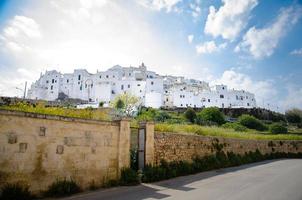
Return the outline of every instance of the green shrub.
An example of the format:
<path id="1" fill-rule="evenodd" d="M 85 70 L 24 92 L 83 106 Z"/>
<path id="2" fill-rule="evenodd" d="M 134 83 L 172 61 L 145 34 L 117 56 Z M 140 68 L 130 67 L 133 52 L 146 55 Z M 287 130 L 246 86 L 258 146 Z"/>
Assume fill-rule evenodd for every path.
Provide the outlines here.
<path id="1" fill-rule="evenodd" d="M 161 111 L 157 113 L 156 114 L 154 118 L 155 121 L 158 122 L 164 122 L 168 120 L 169 119 L 171 119 L 171 117 L 168 113 L 164 111 Z"/>
<path id="2" fill-rule="evenodd" d="M 103 107 L 104 106 L 104 102 L 102 101 L 100 102 L 99 103 L 99 107 Z"/>
<path id="3" fill-rule="evenodd" d="M 288 128 L 287 130 L 286 126 L 283 125 L 278 123 L 277 123 L 270 125 L 269 129 L 271 133 L 276 134 L 283 134 L 288 132 Z"/>
<path id="4" fill-rule="evenodd" d="M 48 187 L 48 189 L 45 193 L 46 196 L 53 197 L 58 197 L 67 196 L 72 194 L 79 193 L 81 190 L 77 183 L 71 179 L 72 180 L 65 180 L 67 179 L 61 180 L 58 179 Z"/>
<path id="5" fill-rule="evenodd" d="M 244 126 L 248 128 L 257 130 L 262 131 L 266 130 L 267 128 L 261 121 L 254 117 L 253 116 L 244 114 L 239 117 L 239 123 Z"/>
<path id="6" fill-rule="evenodd" d="M 184 114 L 185 117 L 189 122 L 194 123 L 196 118 L 196 113 L 192 108 L 188 108 Z"/>
<path id="7" fill-rule="evenodd" d="M 197 124 L 199 121 L 199 123 L 204 121 L 208 121 L 216 123 L 219 125 L 221 125 L 226 122 L 225 121 L 224 116 L 222 112 L 220 112 L 219 108 L 215 107 L 208 107 L 210 108 L 205 108 L 197 114 Z"/>
<path id="8" fill-rule="evenodd" d="M 228 123 L 223 124 L 222 126 L 223 128 L 227 128 L 232 129 L 236 131 L 241 132 L 247 131 L 247 128 L 244 126 L 238 123 L 226 122 Z"/>
<path id="9" fill-rule="evenodd" d="M 130 168 L 123 168 L 121 172 L 121 176 L 120 181 L 121 185 L 135 185 L 139 183 L 138 175 L 136 171 Z"/>
<path id="10" fill-rule="evenodd" d="M 302 122 L 302 110 L 298 109 L 290 109 L 292 110 L 288 110 L 285 112 L 285 116 L 288 122 L 293 123 L 294 123 L 298 124 Z"/>
<path id="11" fill-rule="evenodd" d="M 29 200 L 34 198 L 30 191 L 29 192 L 29 187 L 21 184 L 22 183 L 16 183 L 10 184 L 8 183 L 3 186 L 2 185 L 0 199 L 3 200 Z"/>

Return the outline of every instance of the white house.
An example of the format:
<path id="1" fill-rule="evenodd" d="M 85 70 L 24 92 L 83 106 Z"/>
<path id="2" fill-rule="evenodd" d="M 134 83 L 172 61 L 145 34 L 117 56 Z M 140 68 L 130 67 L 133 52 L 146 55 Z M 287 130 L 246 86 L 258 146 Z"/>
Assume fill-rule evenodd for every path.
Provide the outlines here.
<path id="1" fill-rule="evenodd" d="M 251 108 L 256 107 L 256 102 L 254 94 L 248 92 L 243 90 L 228 90 L 226 85 L 217 85 L 212 90 L 208 83 L 203 81 L 175 76 L 161 76 L 151 71 L 147 71 L 147 67 L 143 64 L 138 67 L 122 67 L 117 65 L 105 71 L 99 72 L 92 74 L 83 69 L 78 69 L 69 74 L 62 74 L 54 70 L 48 71 L 43 75 L 41 74 L 39 80 L 32 84 L 28 92 L 28 98 L 35 99 L 54 100 L 58 99 L 59 94 L 71 98 L 86 100 L 92 103 L 104 102 L 107 106 L 118 94 L 129 93 L 140 98 L 141 104 L 147 107 L 152 107 L 156 108 L 163 107 L 211 107 L 209 106 L 240 108 Z"/>

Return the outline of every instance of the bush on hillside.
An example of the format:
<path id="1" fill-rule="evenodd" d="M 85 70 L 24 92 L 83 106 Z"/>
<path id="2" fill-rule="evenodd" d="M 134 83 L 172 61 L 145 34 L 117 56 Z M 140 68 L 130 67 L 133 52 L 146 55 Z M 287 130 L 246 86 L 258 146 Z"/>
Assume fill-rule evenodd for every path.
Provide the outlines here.
<path id="1" fill-rule="evenodd" d="M 196 121 L 197 123 L 202 125 L 202 122 L 213 122 L 219 124 L 217 125 L 221 125 L 226 122 L 225 121 L 224 116 L 222 112 L 220 112 L 219 108 L 215 107 L 208 107 L 210 108 L 205 108 L 200 111 L 197 115 Z"/>
<path id="2" fill-rule="evenodd" d="M 271 133 L 276 134 L 283 134 L 288 132 L 288 131 L 287 127 L 279 123 L 275 123 L 275 124 L 270 125 L 269 129 Z"/>
<path id="3" fill-rule="evenodd" d="M 196 113 L 192 108 L 188 108 L 184 114 L 185 117 L 189 122 L 194 123 L 196 118 Z"/>
<path id="4" fill-rule="evenodd" d="M 266 130 L 267 128 L 261 121 L 254 117 L 253 116 L 244 114 L 239 117 L 239 123 L 244 126 L 248 128 L 257 130 L 262 131 Z"/>
<path id="5" fill-rule="evenodd" d="M 238 123 L 234 122 L 235 123 L 231 122 L 228 122 L 222 125 L 223 128 L 227 128 L 232 129 L 236 131 L 241 132 L 247 131 L 247 128 L 244 126 Z"/>
<path id="6" fill-rule="evenodd" d="M 285 116 L 288 122 L 290 123 L 294 123 L 298 124 L 302 122 L 302 110 L 298 109 L 290 109 L 292 110 L 287 110 L 285 114 Z"/>

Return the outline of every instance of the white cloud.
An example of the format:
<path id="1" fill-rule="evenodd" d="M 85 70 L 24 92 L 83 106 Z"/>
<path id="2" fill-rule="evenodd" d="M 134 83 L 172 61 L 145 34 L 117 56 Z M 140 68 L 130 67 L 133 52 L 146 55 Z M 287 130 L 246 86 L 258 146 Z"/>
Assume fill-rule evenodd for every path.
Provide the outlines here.
<path id="1" fill-rule="evenodd" d="M 261 81 L 255 81 L 251 79 L 251 77 L 245 74 L 236 72 L 237 71 L 231 70 L 225 70 L 221 77 L 211 82 L 211 85 L 218 84 L 223 84 L 227 85 L 229 89 L 236 89 L 248 91 L 254 93 L 256 98 L 257 104 L 257 106 L 264 107 L 262 106 L 267 107 L 267 102 L 269 102 L 272 109 L 273 105 L 276 108 L 277 103 L 279 99 L 275 99 L 277 94 L 277 90 L 274 86 L 273 82 L 269 80 Z"/>
<path id="2" fill-rule="evenodd" d="M 195 3 L 197 4 L 193 3 L 189 4 L 190 10 L 191 8 L 192 17 L 196 19 L 201 15 L 201 9 L 198 2 Z"/>
<path id="3" fill-rule="evenodd" d="M 207 34 L 209 34 L 215 37 L 220 36 L 225 39 L 234 40 L 246 26 L 248 21 L 249 15 L 253 8 L 258 4 L 258 0 L 222 0 L 223 4 L 217 11 L 214 6 L 210 6 L 208 15 L 204 31 Z"/>
<path id="4" fill-rule="evenodd" d="M 281 103 L 284 107 L 284 111 L 285 110 L 292 108 L 298 108 L 302 109 L 302 88 L 298 86 L 291 85 L 287 87 L 287 91 L 288 93 L 283 101 L 281 101 Z"/>
<path id="5" fill-rule="evenodd" d="M 250 28 L 244 36 L 242 41 L 235 49 L 236 53 L 242 50 L 247 51 L 255 58 L 258 59 L 271 56 L 274 53 L 275 47 L 276 49 L 281 38 L 285 35 L 289 28 L 295 24 L 301 16 L 302 12 L 301 6 L 292 7 L 282 10 L 280 14 L 273 23 L 261 29 L 258 29 L 254 27 Z"/>
<path id="6" fill-rule="evenodd" d="M 192 35 L 188 35 L 188 41 L 191 45 L 192 41 L 193 43 L 194 35 L 190 34 Z"/>
<path id="7" fill-rule="evenodd" d="M 183 0 L 137 0 L 137 2 L 147 8 L 149 8 L 155 10 L 166 10 L 166 12 L 170 12 L 173 11 L 177 12 L 180 10 L 175 6 Z"/>
<path id="8" fill-rule="evenodd" d="M 225 43 L 223 43 L 217 46 L 215 42 L 213 41 L 209 41 L 204 43 L 203 43 L 196 46 L 196 52 L 199 54 L 208 54 L 220 51 L 222 49 L 226 48 L 227 44 Z"/>
<path id="9" fill-rule="evenodd" d="M 296 49 L 289 53 L 292 55 L 295 55 L 302 56 L 302 48 L 300 49 Z"/>
<path id="10" fill-rule="evenodd" d="M 34 41 L 41 38 L 42 34 L 39 26 L 34 19 L 28 17 L 22 16 L 17 15 L 12 19 L 4 29 L 1 35 L 0 40 L 1 45 L 8 49 L 9 50 L 16 52 L 20 52 L 24 50 L 28 50 L 29 49 L 31 44 L 29 41 L 33 42 Z"/>

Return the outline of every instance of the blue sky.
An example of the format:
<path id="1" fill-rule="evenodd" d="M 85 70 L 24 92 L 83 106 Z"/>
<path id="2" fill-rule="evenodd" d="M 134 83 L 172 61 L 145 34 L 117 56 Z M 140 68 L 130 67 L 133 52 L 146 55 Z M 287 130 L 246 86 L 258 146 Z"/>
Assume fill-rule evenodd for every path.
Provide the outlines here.
<path id="1" fill-rule="evenodd" d="M 42 71 L 54 69 L 64 72 L 71 72 L 76 68 L 84 68 L 93 73 L 97 70 L 105 70 L 116 64 L 127 66 L 137 66 L 143 61 L 148 68 L 162 74 L 181 75 L 207 81 L 212 85 L 219 83 L 227 84 L 229 88 L 244 89 L 255 93 L 258 105 L 281 111 L 293 107 L 302 107 L 302 1 L 294 0 L 131 0 L 127 1 L 117 0 L 53 0 L 47 1 L 25 0 L 0 0 L 0 95 L 16 96 L 21 95 L 21 91 L 14 88 L 23 86 L 25 81 L 32 82 L 38 78 Z"/>

